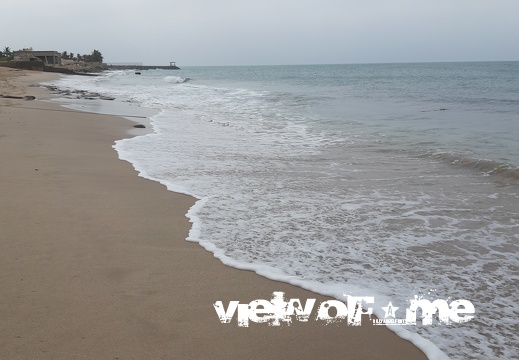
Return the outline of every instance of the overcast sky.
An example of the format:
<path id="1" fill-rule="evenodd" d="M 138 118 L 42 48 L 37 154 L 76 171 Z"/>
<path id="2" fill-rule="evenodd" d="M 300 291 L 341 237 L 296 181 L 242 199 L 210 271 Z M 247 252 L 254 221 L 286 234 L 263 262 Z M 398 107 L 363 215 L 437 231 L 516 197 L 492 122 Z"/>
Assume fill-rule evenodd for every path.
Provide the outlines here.
<path id="1" fill-rule="evenodd" d="M 54 50 L 85 54 L 95 49 L 100 50 L 107 62 L 142 62 L 149 65 L 165 65 L 174 60 L 179 66 L 198 65 L 246 65 L 311 64 L 460 61 L 519 60 L 519 0 L 237 0 L 22 0 L 0 0 L 1 17 L 0 47 L 9 46 L 12 51 L 31 46 L 35 50 Z"/>

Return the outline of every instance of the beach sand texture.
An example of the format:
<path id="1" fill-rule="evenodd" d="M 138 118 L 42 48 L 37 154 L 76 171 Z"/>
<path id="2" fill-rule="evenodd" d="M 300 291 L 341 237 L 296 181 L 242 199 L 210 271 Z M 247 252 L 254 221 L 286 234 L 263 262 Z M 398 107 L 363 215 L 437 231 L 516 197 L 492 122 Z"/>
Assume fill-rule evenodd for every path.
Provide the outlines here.
<path id="1" fill-rule="evenodd" d="M 271 327 L 266 324 L 251 324 L 249 328 L 238 327 L 235 319 L 229 324 L 221 324 L 213 307 L 213 302 L 237 300 L 243 303 L 258 299 L 269 299 L 273 291 L 283 291 L 288 298 L 317 298 L 317 303 L 330 299 L 290 285 L 269 280 L 250 272 L 227 267 L 197 244 L 185 241 L 190 225 L 185 215 L 194 202 L 192 197 L 167 191 L 163 185 L 138 177 L 130 163 L 119 160 L 112 146 L 116 139 L 124 138 L 133 124 L 118 117 L 59 111 L 60 106 L 46 102 L 0 98 L 0 359 L 350 359 L 426 359 L 422 352 L 384 327 L 363 325 L 359 327 L 325 326 L 317 321 L 295 322 L 289 327 Z M 0 94 L 20 96 L 31 95 L 41 100 L 50 96 L 45 89 L 28 85 L 55 78 L 54 74 L 14 70 L 0 67 Z"/>

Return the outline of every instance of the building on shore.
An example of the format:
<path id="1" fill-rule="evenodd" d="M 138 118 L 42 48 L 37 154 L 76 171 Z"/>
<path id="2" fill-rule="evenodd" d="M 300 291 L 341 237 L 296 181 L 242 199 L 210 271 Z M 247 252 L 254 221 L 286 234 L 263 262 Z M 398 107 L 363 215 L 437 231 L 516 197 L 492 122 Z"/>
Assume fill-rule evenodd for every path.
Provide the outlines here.
<path id="1" fill-rule="evenodd" d="M 14 57 L 13 61 L 22 61 L 26 62 L 27 61 L 31 62 L 36 61 L 42 61 L 46 65 L 62 65 L 61 54 L 56 51 L 35 51 L 31 49 L 24 49 L 22 50 L 14 51 L 13 53 Z"/>

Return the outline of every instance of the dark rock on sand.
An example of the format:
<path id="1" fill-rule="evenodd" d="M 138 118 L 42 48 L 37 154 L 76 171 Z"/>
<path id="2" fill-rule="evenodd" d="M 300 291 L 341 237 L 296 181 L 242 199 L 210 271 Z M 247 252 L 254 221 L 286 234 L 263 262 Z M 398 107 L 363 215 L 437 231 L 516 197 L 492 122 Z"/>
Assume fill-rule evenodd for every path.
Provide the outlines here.
<path id="1" fill-rule="evenodd" d="M 30 100 L 32 100 L 37 99 L 33 96 L 20 96 L 4 95 L 0 94 L 0 98 L 17 99 Z"/>
<path id="2" fill-rule="evenodd" d="M 98 99 L 103 100 L 115 100 L 114 97 L 102 95 L 96 92 L 90 92 L 86 90 L 77 90 L 61 89 L 55 86 L 51 85 L 42 85 L 51 91 L 56 94 L 58 94 L 66 98 L 74 99 L 81 99 L 94 100 Z"/>

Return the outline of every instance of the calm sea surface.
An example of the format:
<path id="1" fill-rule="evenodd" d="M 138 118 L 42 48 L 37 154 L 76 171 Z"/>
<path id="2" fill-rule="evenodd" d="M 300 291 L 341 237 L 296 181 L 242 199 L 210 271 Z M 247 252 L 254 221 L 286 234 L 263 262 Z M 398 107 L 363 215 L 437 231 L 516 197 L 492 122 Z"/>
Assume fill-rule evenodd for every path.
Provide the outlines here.
<path id="1" fill-rule="evenodd" d="M 194 67 L 176 71 L 152 70 L 136 76 L 133 71 L 114 71 L 95 78 L 67 77 L 57 83 L 60 87 L 96 91 L 142 106 L 161 110 L 152 120 L 154 133 L 117 142 L 115 147 L 121 158 L 132 162 L 141 175 L 165 183 L 169 189 L 194 195 L 201 200 L 188 213 L 194 224 L 189 238 L 199 242 L 228 265 L 255 270 L 262 275 L 343 299 L 348 295 L 375 296 L 374 312 L 384 318 L 382 308 L 391 300 L 398 318 L 405 318 L 405 311 L 415 294 L 426 299 L 470 300 L 476 308 L 475 318 L 469 323 L 424 325 L 397 327 L 401 336 L 412 338 L 432 358 L 441 358 L 442 352 L 453 359 L 512 359 L 519 353 L 519 66 L 519 62 L 447 63 L 238 67 Z"/>

